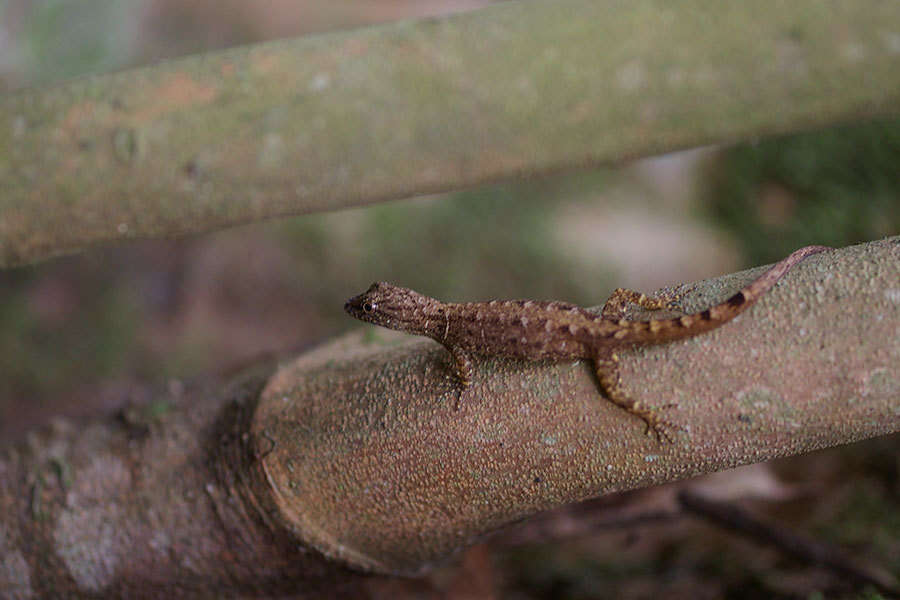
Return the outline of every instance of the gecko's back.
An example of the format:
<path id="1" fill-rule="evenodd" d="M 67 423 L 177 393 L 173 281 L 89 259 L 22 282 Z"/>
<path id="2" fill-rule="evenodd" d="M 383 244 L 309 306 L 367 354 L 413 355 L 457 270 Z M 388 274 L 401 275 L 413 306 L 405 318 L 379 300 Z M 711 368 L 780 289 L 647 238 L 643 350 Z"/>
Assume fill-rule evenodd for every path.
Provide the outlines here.
<path id="1" fill-rule="evenodd" d="M 698 313 L 664 320 L 633 321 L 595 314 L 569 303 L 553 301 L 518 300 L 460 303 L 444 303 L 413 291 L 386 283 L 374 283 L 367 292 L 348 301 L 345 309 L 357 318 L 391 328 L 431 337 L 453 350 L 482 355 L 499 355 L 535 360 L 552 359 L 561 360 L 598 357 L 617 347 L 657 344 L 694 336 L 721 326 L 748 308 L 763 295 L 794 265 L 810 255 L 828 249 L 823 246 L 809 246 L 796 251 L 726 301 Z"/>
<path id="2" fill-rule="evenodd" d="M 467 351 L 479 354 L 492 354 L 536 360 L 553 359 L 557 360 L 587 358 L 591 356 L 596 342 L 614 324 L 575 305 L 554 301 L 512 300 L 471 303 L 456 303 L 444 305 L 449 325 L 446 336 L 438 341 L 450 345 L 459 345 Z"/>

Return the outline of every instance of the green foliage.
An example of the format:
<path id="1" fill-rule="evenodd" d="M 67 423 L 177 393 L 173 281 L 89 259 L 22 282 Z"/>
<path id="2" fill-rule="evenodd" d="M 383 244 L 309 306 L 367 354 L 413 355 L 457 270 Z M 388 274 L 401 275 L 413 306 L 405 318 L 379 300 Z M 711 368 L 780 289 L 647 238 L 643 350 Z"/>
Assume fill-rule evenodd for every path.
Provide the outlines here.
<path id="1" fill-rule="evenodd" d="M 774 261 L 800 246 L 815 243 L 838 247 L 884 237 L 900 231 L 900 120 L 888 120 L 836 128 L 785 138 L 772 139 L 729 149 L 717 163 L 712 177 L 710 211 L 716 221 L 735 233 L 753 264 Z"/>
<path id="2" fill-rule="evenodd" d="M 449 301 L 515 297 L 562 298 L 585 304 L 594 303 L 605 282 L 595 280 L 585 281 L 585 274 L 573 265 L 567 268 L 553 240 L 554 217 L 560 206 L 546 198 L 566 198 L 574 202 L 579 194 L 591 194 L 606 185 L 607 173 L 594 172 L 566 177 L 488 186 L 439 197 L 387 204 L 329 215 L 312 215 L 284 222 L 280 227 L 294 250 L 299 266 L 298 281 L 316 281 L 322 306 L 334 305 L 335 290 L 343 290 L 344 297 L 358 293 L 375 280 L 392 281 Z M 355 325 L 335 311 L 335 326 Z"/>
<path id="3" fill-rule="evenodd" d="M 23 69 L 29 78 L 24 84 L 44 83 L 86 74 L 120 68 L 131 60 L 132 49 L 130 41 L 133 35 L 126 23 L 138 6 L 138 0 L 95 0 L 75 3 L 64 0 L 40 0 L 26 4 L 28 12 L 24 19 L 25 26 L 22 32 L 21 57 Z"/>
<path id="4" fill-rule="evenodd" d="M 60 300 L 58 305 L 48 307 L 41 299 L 55 294 L 34 287 L 40 284 L 40 278 L 30 278 L 27 271 L 14 271 L 5 274 L 3 288 L 6 292 L 0 302 L 0 398 L 15 398 L 20 401 L 63 393 L 75 382 L 82 382 L 85 374 L 100 378 L 122 373 L 134 357 L 129 355 L 139 324 L 136 314 L 136 304 L 127 289 L 95 280 L 93 286 L 86 283 L 76 291 L 82 297 Z M 76 313 L 73 309 L 65 307 L 69 303 L 89 307 Z"/>
<path id="5" fill-rule="evenodd" d="M 530 292 L 539 295 L 564 294 L 573 287 L 558 263 L 550 245 L 548 223 L 553 207 L 534 186 L 511 184 L 462 192 L 445 201 L 432 203 L 422 210 L 400 210 L 396 206 L 374 209 L 363 238 L 369 247 L 363 258 L 365 273 L 396 273 L 437 295 L 452 296 L 471 292 L 504 298 L 527 284 L 538 286 Z"/>

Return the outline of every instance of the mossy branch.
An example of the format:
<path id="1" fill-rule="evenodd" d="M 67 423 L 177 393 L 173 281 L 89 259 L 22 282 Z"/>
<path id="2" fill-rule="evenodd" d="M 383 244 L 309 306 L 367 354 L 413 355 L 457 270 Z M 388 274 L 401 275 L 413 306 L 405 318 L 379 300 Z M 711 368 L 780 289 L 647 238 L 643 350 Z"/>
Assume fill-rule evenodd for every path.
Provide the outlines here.
<path id="1" fill-rule="evenodd" d="M 896 114 L 900 105 L 900 4 L 876 0 L 727 3 L 704 2 L 560 0 L 504 3 L 471 13 L 238 48 L 80 80 L 56 88 L 25 90 L 0 99 L 0 267 L 21 264 L 115 240 L 199 232 L 278 216 L 327 210 L 467 186 L 497 179 L 617 161 L 681 148 L 789 132 L 860 118 Z"/>

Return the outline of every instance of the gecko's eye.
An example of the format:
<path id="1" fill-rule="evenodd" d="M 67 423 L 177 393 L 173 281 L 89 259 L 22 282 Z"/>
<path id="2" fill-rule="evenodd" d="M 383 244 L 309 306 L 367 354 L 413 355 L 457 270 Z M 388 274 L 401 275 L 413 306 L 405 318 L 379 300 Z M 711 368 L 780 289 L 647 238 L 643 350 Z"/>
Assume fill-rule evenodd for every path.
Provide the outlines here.
<path id="1" fill-rule="evenodd" d="M 362 305 L 362 309 L 364 313 L 370 314 L 370 313 L 374 312 L 376 306 L 374 303 L 368 302 L 364 302 Z"/>

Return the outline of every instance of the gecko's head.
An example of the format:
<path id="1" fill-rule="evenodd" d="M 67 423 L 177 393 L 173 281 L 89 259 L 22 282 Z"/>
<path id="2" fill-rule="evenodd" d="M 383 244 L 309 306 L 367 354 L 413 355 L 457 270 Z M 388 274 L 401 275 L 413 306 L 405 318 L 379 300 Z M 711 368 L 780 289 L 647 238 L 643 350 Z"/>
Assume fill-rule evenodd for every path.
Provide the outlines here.
<path id="1" fill-rule="evenodd" d="M 384 282 L 376 282 L 364 293 L 349 299 L 344 306 L 345 311 L 352 316 L 363 321 L 396 330 L 419 334 L 426 334 L 424 326 L 428 321 L 426 314 L 429 302 L 435 302 L 429 298 L 414 291 Z"/>

